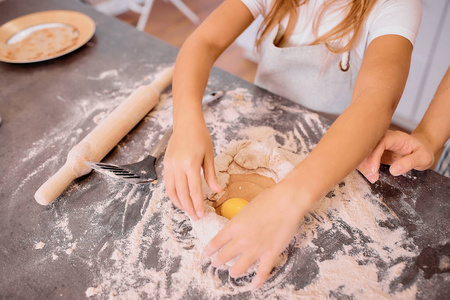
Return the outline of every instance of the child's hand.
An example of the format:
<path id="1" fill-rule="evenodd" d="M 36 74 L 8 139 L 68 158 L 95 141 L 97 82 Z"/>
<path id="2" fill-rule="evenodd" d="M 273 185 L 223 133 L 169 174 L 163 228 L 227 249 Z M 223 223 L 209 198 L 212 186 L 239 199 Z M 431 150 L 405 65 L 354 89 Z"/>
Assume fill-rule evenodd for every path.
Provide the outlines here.
<path id="1" fill-rule="evenodd" d="M 371 153 L 360 165 L 358 169 L 369 181 L 373 183 L 377 181 L 379 177 L 379 168 L 380 162 L 386 164 L 391 165 L 390 172 L 392 175 L 397 176 L 405 173 L 412 169 L 421 170 L 425 170 L 432 166 L 434 161 L 434 153 L 428 139 L 423 135 L 414 133 L 410 135 L 400 131 L 392 131 L 388 130 L 386 134 L 380 141 Z"/>
<path id="2" fill-rule="evenodd" d="M 218 233 L 204 249 L 204 256 L 210 256 L 218 252 L 212 263 L 215 267 L 219 267 L 234 258 L 239 257 L 229 272 L 230 276 L 235 277 L 242 276 L 250 266 L 259 260 L 259 266 L 252 284 L 254 288 L 261 286 L 268 277 L 280 253 L 285 249 L 292 239 L 302 220 L 304 214 L 310 206 L 310 202 L 303 199 L 298 184 L 295 180 L 286 178 L 275 186 L 263 192 L 240 211 L 226 226 L 222 231 Z"/>
<path id="3" fill-rule="evenodd" d="M 208 184 L 214 191 L 219 192 L 221 189 L 215 174 L 214 163 L 213 144 L 208 130 L 203 120 L 201 121 L 192 121 L 185 126 L 178 126 L 179 130 L 175 129 L 168 145 L 164 161 L 164 175 L 166 191 L 170 199 L 174 205 L 188 213 L 190 217 L 196 220 L 204 215 L 204 202 L 202 190 L 201 169 L 203 168 L 205 179 Z"/>

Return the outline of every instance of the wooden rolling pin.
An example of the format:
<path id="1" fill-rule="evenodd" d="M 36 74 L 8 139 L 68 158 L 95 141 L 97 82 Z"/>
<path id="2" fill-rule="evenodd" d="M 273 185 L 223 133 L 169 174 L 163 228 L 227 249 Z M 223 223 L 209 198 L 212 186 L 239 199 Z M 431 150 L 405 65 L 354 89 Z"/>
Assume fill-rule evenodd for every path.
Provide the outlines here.
<path id="1" fill-rule="evenodd" d="M 88 174 L 92 169 L 85 164 L 86 161 L 91 161 L 100 162 L 120 141 L 125 135 L 139 123 L 158 102 L 160 93 L 163 90 L 171 83 L 173 74 L 173 66 L 160 72 L 151 84 L 139 87 L 104 120 L 87 135 L 82 141 L 72 148 L 68 154 L 66 162 L 58 172 L 51 177 L 36 191 L 35 196 L 36 201 L 42 205 L 47 205 L 53 202 L 66 188 L 73 180 L 81 176 Z"/>

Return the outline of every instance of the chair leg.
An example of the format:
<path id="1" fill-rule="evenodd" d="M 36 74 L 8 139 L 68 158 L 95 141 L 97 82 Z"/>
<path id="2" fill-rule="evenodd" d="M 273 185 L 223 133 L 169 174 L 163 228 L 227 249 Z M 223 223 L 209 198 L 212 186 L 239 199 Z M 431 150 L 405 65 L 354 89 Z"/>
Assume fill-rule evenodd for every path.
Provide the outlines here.
<path id="1" fill-rule="evenodd" d="M 139 2 L 138 4 L 138 0 L 126 0 L 125 2 L 129 10 L 130 10 L 136 13 L 142 14 L 143 7 L 141 3 Z M 118 0 L 120 1 L 122 0 Z"/>
<path id="2" fill-rule="evenodd" d="M 180 0 L 169 0 L 172 4 L 178 8 L 185 16 L 195 24 L 197 25 L 200 24 L 200 20 L 198 16 L 183 2 Z"/>
<path id="3" fill-rule="evenodd" d="M 141 14 L 139 18 L 138 22 L 136 26 L 138 30 L 143 31 L 148 20 L 154 1 L 155 0 L 144 0 L 144 4 L 142 7 L 133 0 L 128 0 L 128 7 L 133 11 Z M 185 3 L 180 0 L 168 0 L 188 18 L 192 22 L 197 25 L 200 24 L 200 19 Z"/>
<path id="4" fill-rule="evenodd" d="M 144 31 L 146 23 L 147 23 L 154 0 L 145 0 L 144 5 L 142 8 L 141 16 L 140 16 L 136 27 L 137 27 L 138 30 L 143 31 Z"/>

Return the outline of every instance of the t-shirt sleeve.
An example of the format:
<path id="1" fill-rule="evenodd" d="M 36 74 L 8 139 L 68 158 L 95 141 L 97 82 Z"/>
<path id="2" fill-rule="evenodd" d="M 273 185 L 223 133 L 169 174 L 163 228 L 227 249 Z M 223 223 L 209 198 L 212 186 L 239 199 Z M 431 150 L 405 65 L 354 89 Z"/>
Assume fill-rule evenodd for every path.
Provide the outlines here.
<path id="1" fill-rule="evenodd" d="M 268 3 L 270 1 L 266 0 L 241 0 L 247 7 L 249 9 L 253 16 L 255 18 L 261 15 L 265 16 L 268 12 L 266 12 Z"/>
<path id="2" fill-rule="evenodd" d="M 369 32 L 367 45 L 376 38 L 383 35 L 393 34 L 402 36 L 408 39 L 414 47 L 422 16 L 422 6 L 420 0 L 383 0 L 374 9 L 370 16 Z"/>

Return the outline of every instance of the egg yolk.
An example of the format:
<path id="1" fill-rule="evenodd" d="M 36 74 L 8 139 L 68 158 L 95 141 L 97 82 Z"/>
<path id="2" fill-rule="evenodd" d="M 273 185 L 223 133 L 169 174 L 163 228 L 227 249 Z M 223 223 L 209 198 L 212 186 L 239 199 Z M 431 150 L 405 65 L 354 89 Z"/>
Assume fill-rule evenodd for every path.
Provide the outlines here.
<path id="1" fill-rule="evenodd" d="M 232 219 L 235 215 L 239 213 L 239 212 L 244 206 L 248 204 L 248 201 L 244 199 L 240 198 L 230 198 L 223 203 L 220 208 L 220 212 L 222 216 L 228 219 Z"/>

